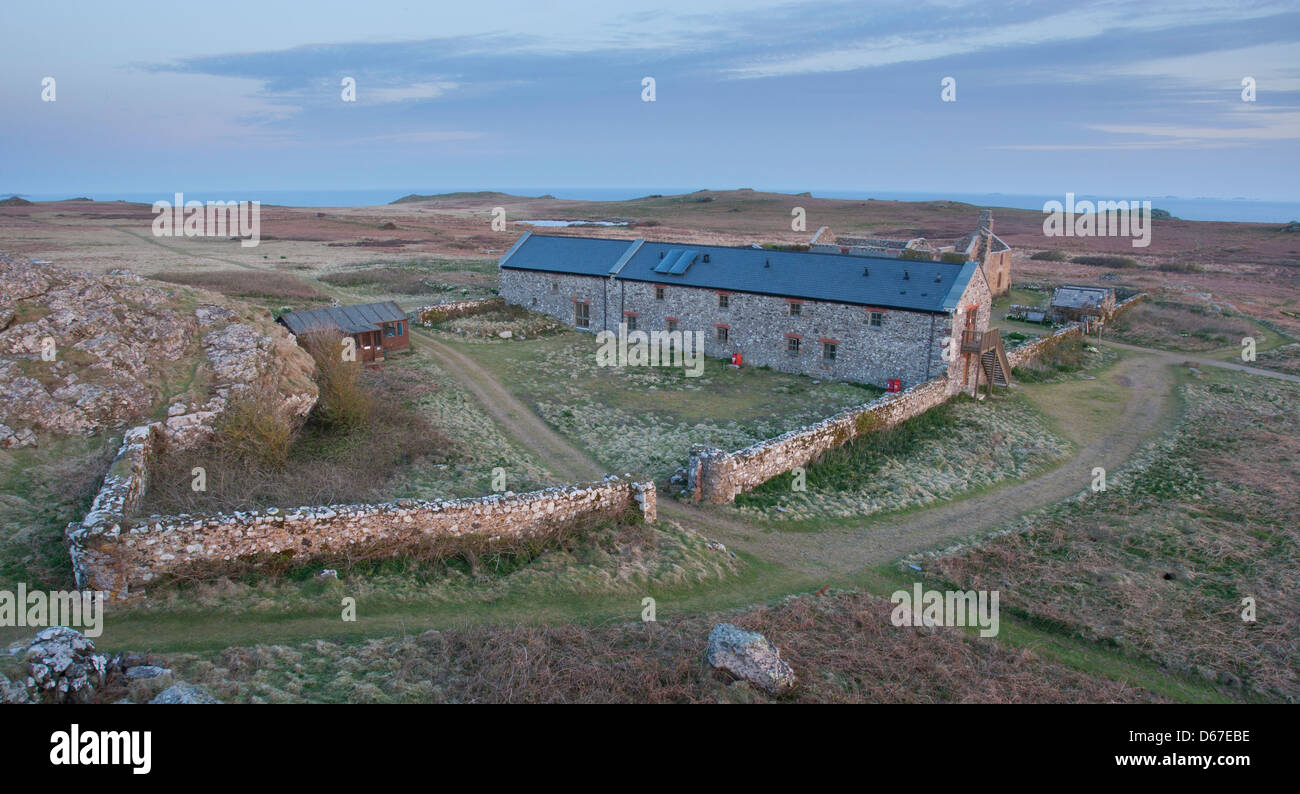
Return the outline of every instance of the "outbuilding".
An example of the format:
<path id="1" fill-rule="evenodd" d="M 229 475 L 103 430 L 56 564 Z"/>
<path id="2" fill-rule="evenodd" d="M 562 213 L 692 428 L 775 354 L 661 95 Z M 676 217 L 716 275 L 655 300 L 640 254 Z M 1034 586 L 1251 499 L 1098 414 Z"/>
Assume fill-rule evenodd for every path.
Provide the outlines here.
<path id="1" fill-rule="evenodd" d="M 409 348 L 409 321 L 404 312 L 393 301 L 388 301 L 290 312 L 281 315 L 278 319 L 295 337 L 314 332 L 339 332 L 354 339 L 357 359 L 361 361 L 382 361 L 392 352 Z"/>

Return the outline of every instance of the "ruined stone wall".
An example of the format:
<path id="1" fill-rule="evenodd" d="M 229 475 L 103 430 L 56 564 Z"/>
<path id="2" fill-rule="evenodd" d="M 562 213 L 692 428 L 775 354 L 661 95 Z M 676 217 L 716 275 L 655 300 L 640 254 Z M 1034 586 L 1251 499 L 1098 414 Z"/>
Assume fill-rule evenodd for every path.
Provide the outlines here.
<path id="1" fill-rule="evenodd" d="M 441 501 L 399 500 L 392 503 L 306 507 L 202 515 L 156 516 L 132 522 L 123 520 L 147 486 L 148 462 L 158 435 L 154 426 L 132 430 L 90 513 L 82 521 L 69 526 L 67 536 L 79 589 L 104 590 L 117 599 L 141 597 L 149 583 L 173 573 L 193 577 L 270 557 L 299 561 L 330 555 L 345 555 L 355 559 L 388 557 L 442 547 L 446 542 L 463 539 L 507 545 L 520 540 L 544 537 L 557 530 L 594 520 L 616 518 L 633 509 L 648 523 L 657 519 L 655 484 L 610 478 L 598 483 L 557 487 L 535 492 Z"/>
<path id="2" fill-rule="evenodd" d="M 452 318 L 476 314 L 504 306 L 505 301 L 501 298 L 491 298 L 459 301 L 423 306 L 409 312 L 408 316 L 415 321 L 428 324 L 440 323 Z"/>
<path id="3" fill-rule="evenodd" d="M 737 494 L 751 489 L 776 476 L 815 461 L 823 452 L 843 444 L 860 435 L 896 425 L 946 401 L 951 396 L 946 377 L 940 377 L 898 394 L 886 394 L 872 402 L 846 410 L 826 419 L 734 452 L 718 450 L 695 450 L 687 467 L 687 486 L 695 500 L 721 503 L 733 501 Z"/>

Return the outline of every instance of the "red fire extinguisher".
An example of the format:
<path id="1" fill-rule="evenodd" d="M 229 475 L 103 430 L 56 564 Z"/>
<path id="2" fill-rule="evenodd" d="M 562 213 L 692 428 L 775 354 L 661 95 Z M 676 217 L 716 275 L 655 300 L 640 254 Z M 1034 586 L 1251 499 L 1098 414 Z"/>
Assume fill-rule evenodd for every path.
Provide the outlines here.
<path id="1" fill-rule="evenodd" d="M 733 352 L 731 359 L 732 365 L 739 367 L 743 364 L 743 355 L 739 352 Z"/>

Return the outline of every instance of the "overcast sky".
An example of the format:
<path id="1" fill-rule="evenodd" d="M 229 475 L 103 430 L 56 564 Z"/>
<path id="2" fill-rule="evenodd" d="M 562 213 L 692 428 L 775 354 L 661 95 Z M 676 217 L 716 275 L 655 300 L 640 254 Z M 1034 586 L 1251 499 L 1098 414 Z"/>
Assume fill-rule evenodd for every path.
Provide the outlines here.
<path id="1" fill-rule="evenodd" d="M 0 191 L 25 193 L 446 187 L 677 187 L 1100 194 L 1124 197 L 1175 195 L 1295 200 L 1300 147 L 1300 5 L 1212 0 L 1092 2 L 772 2 L 745 0 L 558 2 L 483 0 L 456 3 L 312 2 L 295 11 L 273 1 L 166 4 L 59 3 L 6 6 L 0 60 Z M 942 79 L 956 79 L 956 102 L 941 102 Z M 642 78 L 656 80 L 656 102 L 642 102 Z M 355 78 L 357 102 L 341 100 L 344 77 Z M 1242 101 L 1242 78 L 1256 81 L 1256 102 Z M 44 77 L 55 77 L 55 102 L 41 101 Z"/>

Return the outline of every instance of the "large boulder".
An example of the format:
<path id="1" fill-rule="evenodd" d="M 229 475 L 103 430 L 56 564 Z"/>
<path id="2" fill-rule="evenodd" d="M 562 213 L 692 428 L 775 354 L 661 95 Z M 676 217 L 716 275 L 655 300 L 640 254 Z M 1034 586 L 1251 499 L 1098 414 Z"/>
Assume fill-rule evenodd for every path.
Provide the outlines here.
<path id="1" fill-rule="evenodd" d="M 739 679 L 744 680 L 772 695 L 783 694 L 793 688 L 796 678 L 793 669 L 781 659 L 779 651 L 768 639 L 758 632 L 748 631 L 729 623 L 720 623 L 714 627 L 709 637 L 706 658 L 711 667 L 723 670 Z"/>

